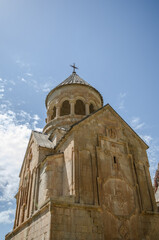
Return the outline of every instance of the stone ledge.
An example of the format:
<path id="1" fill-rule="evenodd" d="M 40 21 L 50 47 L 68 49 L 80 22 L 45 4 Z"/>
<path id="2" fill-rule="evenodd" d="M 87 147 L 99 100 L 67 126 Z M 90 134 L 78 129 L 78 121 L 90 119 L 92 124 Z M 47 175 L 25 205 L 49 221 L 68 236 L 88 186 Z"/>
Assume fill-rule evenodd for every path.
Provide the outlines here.
<path id="1" fill-rule="evenodd" d="M 55 207 L 67 208 L 76 209 L 86 209 L 86 210 L 88 209 L 97 211 L 101 212 L 102 211 L 101 206 L 93 205 L 89 205 L 77 203 L 69 202 L 65 203 L 67 202 L 63 199 L 63 201 L 56 200 L 54 199 L 50 199 L 51 203 L 51 210 Z"/>

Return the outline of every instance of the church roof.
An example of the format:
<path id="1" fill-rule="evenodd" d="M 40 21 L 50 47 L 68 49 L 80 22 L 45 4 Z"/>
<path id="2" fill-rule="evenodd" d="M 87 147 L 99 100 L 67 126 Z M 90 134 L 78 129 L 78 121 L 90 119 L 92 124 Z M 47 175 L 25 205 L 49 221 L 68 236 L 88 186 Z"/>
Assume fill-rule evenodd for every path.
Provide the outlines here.
<path id="1" fill-rule="evenodd" d="M 100 95 L 102 103 L 103 105 L 103 98 L 99 91 L 92 86 L 84 80 L 78 75 L 77 76 L 76 72 L 73 72 L 71 75 L 62 82 L 49 92 L 46 98 L 46 99 L 45 103 L 47 107 L 47 100 L 50 95 L 57 89 L 64 86 L 76 84 L 77 85 L 84 85 L 89 87 L 94 90 Z"/>
<path id="2" fill-rule="evenodd" d="M 38 144 L 38 146 L 49 148 L 53 148 L 55 147 L 53 143 L 51 143 L 53 142 L 49 140 L 49 135 L 39 132 L 35 131 L 32 131 L 32 133 L 34 136 Z"/>
<path id="3" fill-rule="evenodd" d="M 73 128 L 77 125 L 78 125 L 83 122 L 88 118 L 94 117 L 93 116 L 97 113 L 98 113 L 104 109 L 108 109 L 107 108 L 112 111 L 112 113 L 116 115 L 119 120 L 129 129 L 131 129 L 129 130 L 133 132 L 131 133 L 134 133 L 137 138 L 145 145 L 146 149 L 150 148 L 149 147 L 141 137 L 135 132 L 123 118 L 108 104 L 104 105 L 106 106 L 103 106 L 97 110 L 93 113 L 84 117 L 84 118 L 77 122 L 73 124 L 70 128 L 57 144 L 54 148 L 55 149 L 59 146 L 62 141 L 66 138 L 67 134 L 69 134 Z"/>
<path id="4" fill-rule="evenodd" d="M 57 86 L 57 87 L 70 84 L 79 84 L 91 86 L 90 84 L 89 84 L 78 75 L 74 72 L 72 74 L 61 83 Z"/>

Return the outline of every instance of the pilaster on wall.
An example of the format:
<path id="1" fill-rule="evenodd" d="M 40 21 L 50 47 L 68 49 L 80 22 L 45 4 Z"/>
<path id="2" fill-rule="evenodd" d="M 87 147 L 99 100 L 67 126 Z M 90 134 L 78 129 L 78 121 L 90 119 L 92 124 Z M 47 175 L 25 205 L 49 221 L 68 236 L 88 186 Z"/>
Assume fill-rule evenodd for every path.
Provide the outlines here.
<path id="1" fill-rule="evenodd" d="M 75 113 L 75 109 L 74 111 L 75 105 L 75 101 L 74 100 L 70 100 L 71 110 L 71 115 L 74 115 Z"/>
<path id="2" fill-rule="evenodd" d="M 83 150 L 81 151 L 77 149 L 75 151 L 75 202 L 77 203 L 94 205 L 98 205 L 97 188 L 97 179 L 96 164 L 96 160 L 94 155 L 88 150 Z"/>
<path id="3" fill-rule="evenodd" d="M 86 108 L 86 115 L 89 115 L 90 114 L 89 109 L 89 104 L 87 103 L 85 104 Z"/>
<path id="4" fill-rule="evenodd" d="M 33 171 L 33 181 L 31 195 L 31 201 L 30 206 L 31 204 L 31 210 L 30 214 L 32 215 L 34 211 L 35 201 L 35 193 L 36 179 L 36 168 L 34 168 Z"/>

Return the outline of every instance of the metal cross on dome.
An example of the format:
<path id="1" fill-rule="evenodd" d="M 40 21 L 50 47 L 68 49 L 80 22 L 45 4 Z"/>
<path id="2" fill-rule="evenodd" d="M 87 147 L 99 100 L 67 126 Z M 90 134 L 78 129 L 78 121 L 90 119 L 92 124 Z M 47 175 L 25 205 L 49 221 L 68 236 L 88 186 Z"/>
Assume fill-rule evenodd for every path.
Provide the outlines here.
<path id="1" fill-rule="evenodd" d="M 73 69 L 73 73 L 76 73 L 75 69 L 79 69 L 75 66 L 75 63 L 72 64 L 74 65 L 70 65 Z"/>

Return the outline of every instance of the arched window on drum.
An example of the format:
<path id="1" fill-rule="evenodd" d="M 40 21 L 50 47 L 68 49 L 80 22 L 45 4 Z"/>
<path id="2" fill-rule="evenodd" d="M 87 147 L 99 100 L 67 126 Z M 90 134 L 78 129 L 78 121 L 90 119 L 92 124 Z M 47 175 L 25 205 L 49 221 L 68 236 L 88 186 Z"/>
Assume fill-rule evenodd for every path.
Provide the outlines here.
<path id="1" fill-rule="evenodd" d="M 90 114 L 94 112 L 95 110 L 94 105 L 91 103 L 89 106 L 89 110 Z"/>
<path id="2" fill-rule="evenodd" d="M 62 104 L 60 111 L 60 116 L 69 115 L 70 113 L 70 104 L 68 100 L 65 100 Z"/>
<path id="3" fill-rule="evenodd" d="M 82 100 L 77 100 L 75 104 L 75 114 L 78 115 L 85 115 L 86 114 L 85 111 L 85 105 Z"/>

